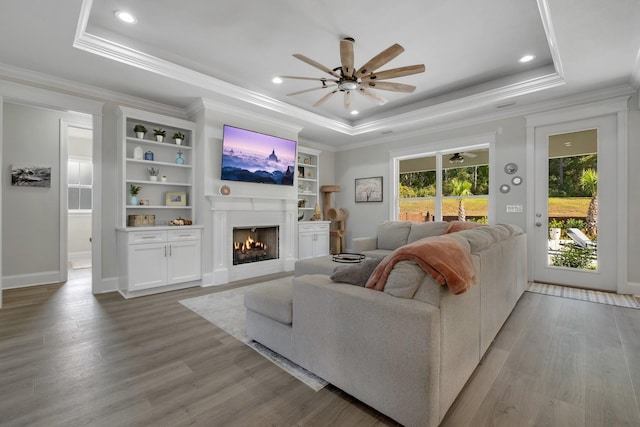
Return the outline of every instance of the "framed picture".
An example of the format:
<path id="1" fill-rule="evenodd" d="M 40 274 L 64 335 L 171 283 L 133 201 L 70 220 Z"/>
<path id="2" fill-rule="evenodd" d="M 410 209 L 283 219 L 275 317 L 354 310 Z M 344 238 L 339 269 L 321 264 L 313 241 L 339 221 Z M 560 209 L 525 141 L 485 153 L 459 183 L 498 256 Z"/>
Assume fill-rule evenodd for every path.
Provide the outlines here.
<path id="1" fill-rule="evenodd" d="M 382 185 L 383 179 L 381 175 L 380 177 L 361 178 L 355 179 L 355 203 L 368 202 L 383 202 L 383 194 Z"/>
<path id="2" fill-rule="evenodd" d="M 51 187 L 51 167 L 28 166 L 18 165 L 20 166 L 12 165 L 11 168 L 11 185 L 15 186 L 34 187 Z"/>
<path id="3" fill-rule="evenodd" d="M 184 192 L 167 192 L 166 194 L 165 201 L 165 205 L 168 206 L 186 206 L 186 193 Z"/>

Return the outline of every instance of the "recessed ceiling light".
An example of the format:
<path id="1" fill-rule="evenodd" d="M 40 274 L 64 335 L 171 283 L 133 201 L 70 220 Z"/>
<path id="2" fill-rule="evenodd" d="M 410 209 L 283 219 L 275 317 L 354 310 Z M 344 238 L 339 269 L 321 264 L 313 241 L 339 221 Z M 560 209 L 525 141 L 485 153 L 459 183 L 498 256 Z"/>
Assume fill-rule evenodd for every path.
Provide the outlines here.
<path id="1" fill-rule="evenodd" d="M 357 110 L 352 110 L 350 114 L 353 115 L 358 115 L 359 113 L 359 111 Z"/>
<path id="2" fill-rule="evenodd" d="M 115 11 L 115 16 L 120 20 L 126 23 L 136 23 L 137 19 L 131 13 L 124 11 Z"/>
<path id="3" fill-rule="evenodd" d="M 532 61 L 534 58 L 535 60 L 535 55 L 529 54 L 522 56 L 519 60 L 520 63 L 526 63 Z"/>
<path id="4" fill-rule="evenodd" d="M 280 84 L 284 81 L 281 78 L 276 76 L 272 79 L 272 83 L 276 84 Z"/>

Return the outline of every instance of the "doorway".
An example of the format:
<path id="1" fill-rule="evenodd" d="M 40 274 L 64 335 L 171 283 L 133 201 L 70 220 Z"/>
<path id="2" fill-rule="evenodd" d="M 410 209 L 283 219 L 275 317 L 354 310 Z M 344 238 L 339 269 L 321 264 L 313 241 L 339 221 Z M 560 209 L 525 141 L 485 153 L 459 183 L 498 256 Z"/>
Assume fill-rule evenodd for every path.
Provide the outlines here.
<path id="1" fill-rule="evenodd" d="M 67 280 L 91 277 L 92 252 L 91 248 L 93 193 L 93 160 L 92 156 L 93 132 L 90 125 L 63 121 L 61 126 L 66 147 L 66 159 L 61 159 L 61 165 L 66 161 L 66 204 L 61 202 L 61 207 L 66 217 L 66 251 L 60 251 L 67 254 L 66 264 L 68 273 Z M 65 180 L 62 176 L 60 180 Z"/>
<path id="2" fill-rule="evenodd" d="M 617 256 L 616 233 L 616 209 L 617 203 L 616 170 L 617 140 L 615 115 L 535 128 L 534 143 L 534 229 L 533 281 L 615 292 L 617 289 L 616 260 Z"/>

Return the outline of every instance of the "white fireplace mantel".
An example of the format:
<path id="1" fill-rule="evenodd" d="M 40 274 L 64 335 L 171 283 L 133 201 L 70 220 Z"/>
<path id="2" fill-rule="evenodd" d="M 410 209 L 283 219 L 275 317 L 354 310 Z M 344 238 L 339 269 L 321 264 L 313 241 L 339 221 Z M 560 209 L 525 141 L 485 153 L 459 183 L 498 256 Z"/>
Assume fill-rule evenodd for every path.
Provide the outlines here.
<path id="1" fill-rule="evenodd" d="M 293 270 L 295 265 L 296 243 L 297 198 L 280 198 L 255 196 L 207 195 L 212 211 L 212 227 L 213 285 L 221 285 L 233 281 Z M 232 234 L 234 227 L 250 227 L 253 226 L 279 226 L 279 259 L 239 265 L 233 265 L 232 250 L 233 239 Z"/>

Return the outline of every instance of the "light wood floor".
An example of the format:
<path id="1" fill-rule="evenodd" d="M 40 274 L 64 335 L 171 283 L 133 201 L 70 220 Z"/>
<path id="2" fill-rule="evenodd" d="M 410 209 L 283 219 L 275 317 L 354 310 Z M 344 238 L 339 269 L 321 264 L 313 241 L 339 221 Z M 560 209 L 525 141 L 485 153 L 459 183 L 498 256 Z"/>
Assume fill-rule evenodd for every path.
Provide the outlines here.
<path id="1" fill-rule="evenodd" d="M 51 285 L 4 291 L 4 308 L 0 310 L 0 426 L 386 426 L 396 423 L 330 385 L 316 393 L 248 348 L 177 302 L 182 299 L 219 291 L 226 288 L 197 288 L 124 301 L 118 294 L 91 295 L 88 279 L 75 279 L 64 285 Z M 443 421 L 443 426 L 640 426 L 640 417 L 636 396 L 640 382 L 640 311 L 535 294 L 525 293 L 485 358 Z"/>

